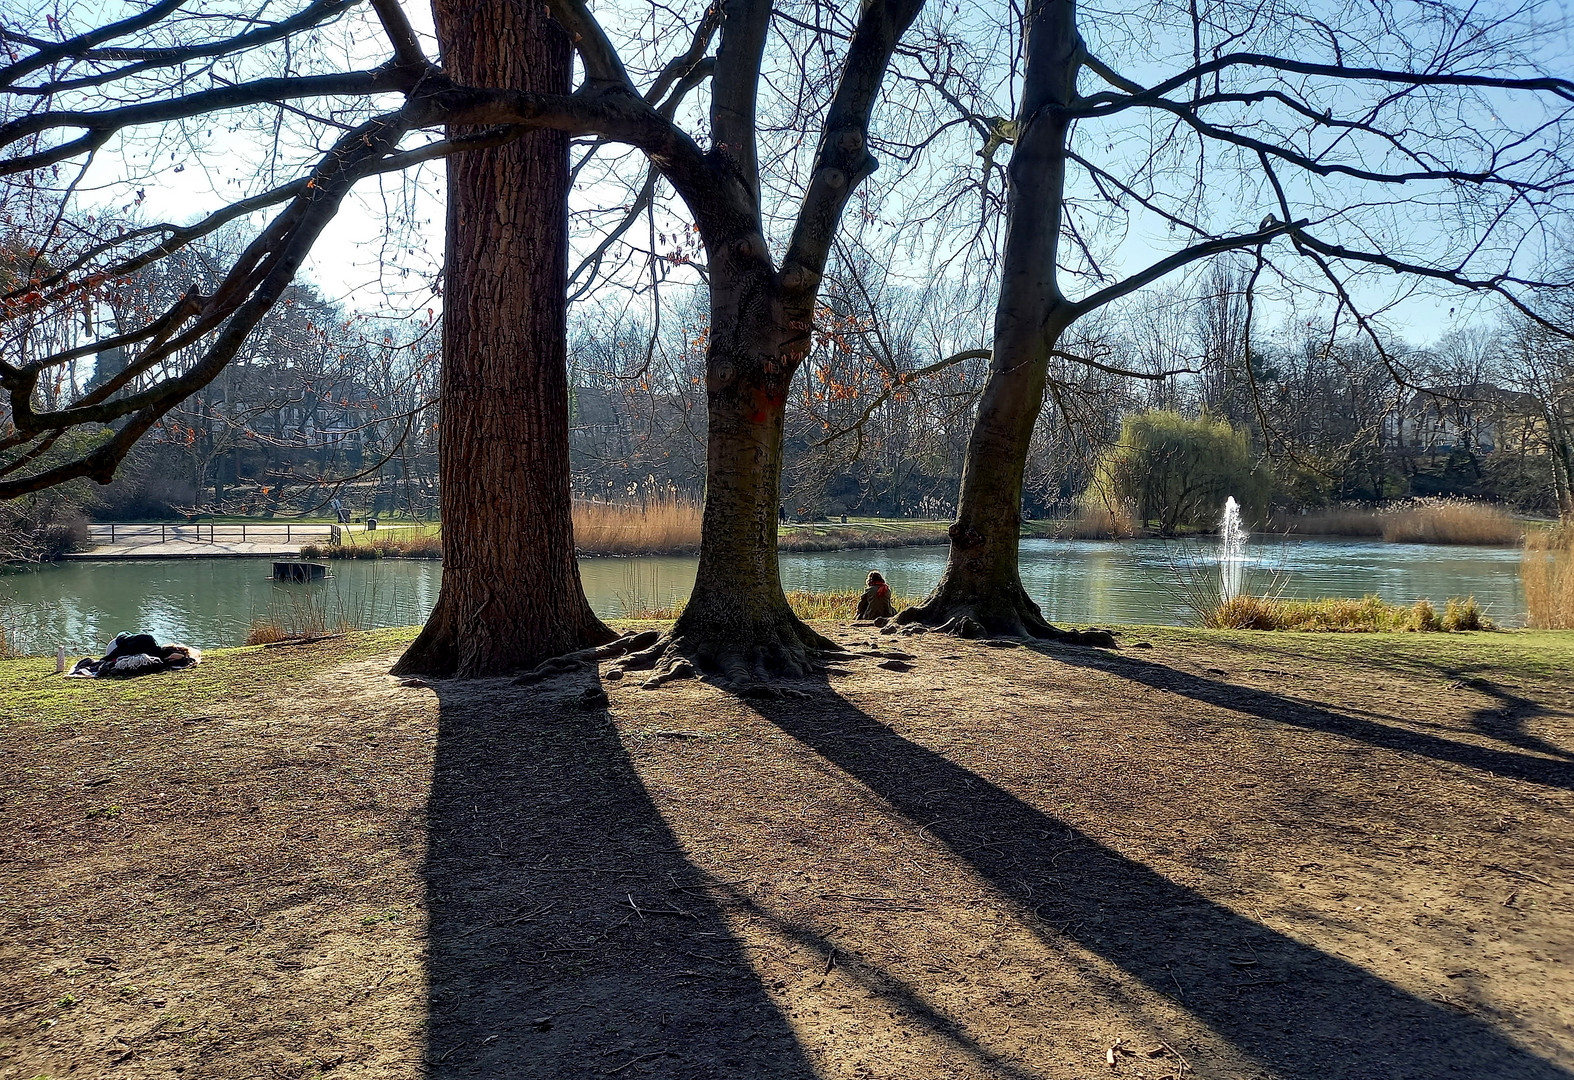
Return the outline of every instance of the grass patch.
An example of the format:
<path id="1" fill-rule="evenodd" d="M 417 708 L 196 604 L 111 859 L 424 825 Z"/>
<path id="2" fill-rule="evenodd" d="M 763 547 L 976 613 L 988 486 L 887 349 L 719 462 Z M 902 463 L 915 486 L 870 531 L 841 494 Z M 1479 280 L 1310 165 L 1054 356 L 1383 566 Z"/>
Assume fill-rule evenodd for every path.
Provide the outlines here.
<path id="1" fill-rule="evenodd" d="M 312 542 L 302 546 L 301 553 L 305 559 L 377 559 L 384 558 L 441 559 L 441 533 L 439 525 L 419 525 L 414 526 L 378 530 L 374 533 L 355 534 L 345 531 L 344 540 L 337 544 L 329 542 Z"/>
<path id="2" fill-rule="evenodd" d="M 310 678 L 329 665 L 368 657 L 411 642 L 420 628 L 405 627 L 350 634 L 309 645 L 272 649 L 245 647 L 205 650 L 201 666 L 128 680 L 65 679 L 56 675 L 54 657 L 0 661 L 0 724 L 40 723 L 48 727 L 79 721 L 131 721 L 168 718 L 196 723 L 216 708 L 232 709 L 238 703 L 275 701 L 281 687 Z"/>
<path id="3" fill-rule="evenodd" d="M 1429 601 L 1421 600 L 1410 606 L 1390 605 L 1374 595 L 1358 599 L 1326 598 L 1305 601 L 1241 594 L 1221 601 L 1202 615 L 1203 625 L 1211 629 L 1256 630 L 1336 633 L 1386 632 L 1453 632 L 1495 629 L 1492 623 L 1484 616 L 1474 597 L 1449 599 L 1440 615 Z"/>
<path id="4" fill-rule="evenodd" d="M 887 520 L 839 525 L 803 524 L 783 527 L 779 533 L 778 550 L 807 552 L 872 548 L 892 548 L 910 546 L 935 546 L 949 543 L 948 524 L 935 522 Z"/>

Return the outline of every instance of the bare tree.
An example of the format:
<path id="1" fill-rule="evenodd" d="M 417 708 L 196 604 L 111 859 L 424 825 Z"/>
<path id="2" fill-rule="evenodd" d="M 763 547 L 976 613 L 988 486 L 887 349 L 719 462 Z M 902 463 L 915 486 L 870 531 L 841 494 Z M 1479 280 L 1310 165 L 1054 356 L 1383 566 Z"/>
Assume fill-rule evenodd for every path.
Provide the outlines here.
<path id="1" fill-rule="evenodd" d="M 1158 42 L 1161 28 L 1187 32 L 1191 63 L 1148 85 L 1124 75 L 1084 39 L 1084 30 L 1119 41 L 1114 28 L 1080 20 L 1074 0 L 1035 0 L 1024 10 L 1024 77 L 1012 138 L 1008 225 L 991 368 L 970 442 L 947 567 L 934 593 L 899 618 L 971 633 L 1057 636 L 1021 586 L 1017 563 L 1021 491 L 1031 436 L 1046 390 L 1047 364 L 1074 322 L 1157 282 L 1229 253 L 1247 255 L 1244 330 L 1231 335 L 1249 341 L 1252 310 L 1263 284 L 1305 285 L 1278 255 L 1282 248 L 1321 284 L 1341 319 L 1355 324 L 1390 364 L 1362 279 L 1388 275 L 1488 296 L 1534 319 L 1528 292 L 1573 283 L 1540 276 L 1524 265 L 1523 249 L 1544 242 L 1574 206 L 1574 82 L 1546 74 L 1534 61 L 1533 10 L 1491 13 L 1398 3 L 1329 6 L 1314 17 L 1299 5 L 1159 4 L 1141 16 Z M 1170 252 L 1133 273 L 1110 274 L 1088 241 L 1096 216 L 1075 195 L 1100 197 L 1106 222 L 1139 213 L 1164 224 L 1176 239 Z M 1090 148 L 1140 139 L 1145 152 L 1101 166 Z M 1104 86 L 1086 94 L 1078 86 L 1085 74 Z"/>

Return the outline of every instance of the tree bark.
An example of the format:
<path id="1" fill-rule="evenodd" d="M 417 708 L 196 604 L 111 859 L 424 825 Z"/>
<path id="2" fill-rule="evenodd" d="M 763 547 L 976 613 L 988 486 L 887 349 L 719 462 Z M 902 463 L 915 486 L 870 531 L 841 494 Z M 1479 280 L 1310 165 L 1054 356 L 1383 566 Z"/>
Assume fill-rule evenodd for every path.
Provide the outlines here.
<path id="1" fill-rule="evenodd" d="M 627 669 L 658 668 L 648 685 L 708 672 L 737 687 L 774 676 L 800 676 L 812 670 L 817 653 L 841 648 L 804 624 L 791 610 L 781 584 L 778 557 L 778 522 L 786 397 L 797 360 L 807 343 L 808 319 L 791 314 L 768 258 L 753 249 L 742 256 L 730 250 L 712 262 L 710 334 L 707 357 L 707 478 L 700 557 L 694 589 L 670 636 L 627 662 Z"/>
<path id="2" fill-rule="evenodd" d="M 579 578 L 572 534 L 566 356 L 568 139 L 563 133 L 541 130 L 498 147 L 450 158 L 439 445 L 442 509 L 443 578 L 439 599 L 420 635 L 394 668 L 395 674 L 477 677 L 509 673 L 616 636 L 591 612 Z M 540 4 L 519 0 L 441 1 L 434 7 L 445 69 L 464 84 L 567 94 L 571 75 L 571 42 Z"/>
<path id="3" fill-rule="evenodd" d="M 1083 56 L 1073 0 L 1033 0 L 1024 17 L 1026 66 L 1016 142 L 1008 168 L 1008 225 L 990 373 L 979 404 L 964 463 L 956 520 L 950 528 L 951 546 L 941 580 L 925 602 L 898 613 L 897 624 L 921 623 L 966 636 L 1056 637 L 1083 643 L 1114 644 L 1107 631 L 1065 632 L 1050 626 L 1021 584 L 1018 561 L 1022 485 L 1033 432 L 1044 398 L 1049 353 L 1073 315 L 1056 282 L 1056 259 L 1063 212 L 1068 120 L 1049 108 L 1074 102 L 1076 75 Z"/>

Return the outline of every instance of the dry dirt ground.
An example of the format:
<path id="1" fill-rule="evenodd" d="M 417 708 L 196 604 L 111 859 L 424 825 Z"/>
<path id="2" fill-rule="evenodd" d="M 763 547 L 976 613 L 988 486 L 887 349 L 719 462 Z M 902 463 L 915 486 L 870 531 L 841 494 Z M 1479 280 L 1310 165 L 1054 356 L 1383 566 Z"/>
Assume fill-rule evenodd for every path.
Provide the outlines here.
<path id="1" fill-rule="evenodd" d="M 932 636 L 889 638 L 846 626 L 832 631 L 867 654 L 780 700 L 741 699 L 699 682 L 648 691 L 586 673 L 522 689 L 502 681 L 408 686 L 384 674 L 402 639 L 386 633 L 298 648 L 225 651 L 196 670 L 118 687 L 54 680 L 39 661 L 0 668 L 0 1077 L 195 1077 L 1150 1078 L 1574 1078 L 1574 635 L 1305 636 L 1126 630 L 1119 650 L 999 647 Z"/>

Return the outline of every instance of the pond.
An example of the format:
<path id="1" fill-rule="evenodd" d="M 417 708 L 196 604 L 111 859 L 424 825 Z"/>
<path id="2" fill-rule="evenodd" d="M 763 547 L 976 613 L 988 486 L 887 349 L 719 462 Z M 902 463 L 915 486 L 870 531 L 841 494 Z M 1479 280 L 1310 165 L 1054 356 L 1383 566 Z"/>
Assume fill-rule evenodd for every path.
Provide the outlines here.
<path id="1" fill-rule="evenodd" d="M 242 643 L 253 618 L 314 607 L 368 626 L 408 625 L 422 621 L 439 594 L 440 565 L 429 561 L 335 561 L 327 581 L 290 586 L 271 582 L 268 559 L 201 559 L 157 561 L 81 561 L 28 569 L 0 576 L 0 596 L 8 597 L 19 645 L 31 652 L 53 652 L 58 643 L 77 654 L 99 651 L 119 631 L 144 631 L 169 639 L 210 647 Z M 1507 625 L 1523 624 L 1524 601 L 1517 573 L 1519 549 L 1386 544 L 1378 541 L 1256 539 L 1248 547 L 1248 588 L 1281 590 L 1285 597 L 1377 595 L 1390 602 L 1409 603 L 1424 597 L 1440 605 L 1450 596 L 1474 595 L 1493 619 Z M 1192 619 L 1177 579 L 1188 573 L 1216 574 L 1216 544 L 1180 545 L 1151 540 L 1117 542 L 1025 540 L 1021 556 L 1024 585 L 1052 620 L 1073 623 L 1149 623 L 1184 625 Z M 784 587 L 822 591 L 860 589 L 868 569 L 882 570 L 898 596 L 921 596 L 937 581 L 945 560 L 945 547 L 781 554 Z M 604 617 L 619 616 L 638 600 L 668 603 L 688 594 L 697 564 L 692 557 L 584 558 L 580 571 L 593 608 Z"/>

